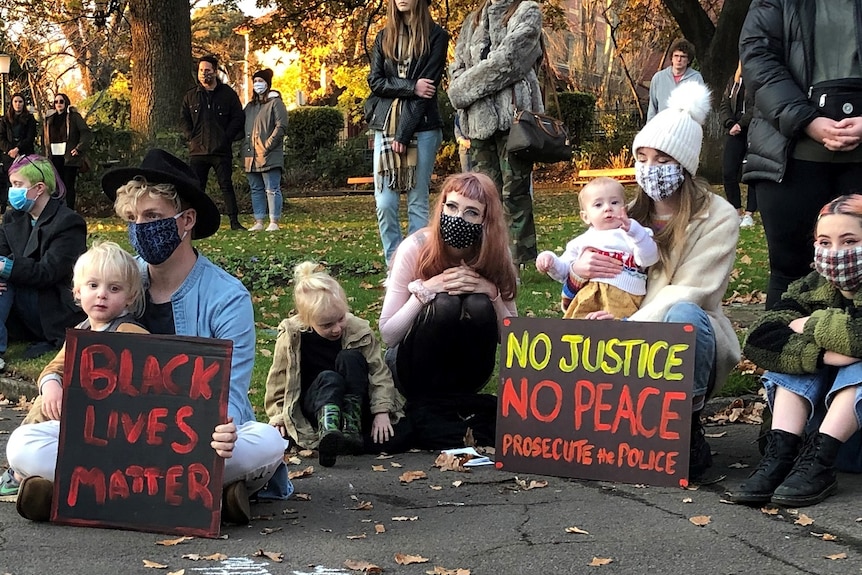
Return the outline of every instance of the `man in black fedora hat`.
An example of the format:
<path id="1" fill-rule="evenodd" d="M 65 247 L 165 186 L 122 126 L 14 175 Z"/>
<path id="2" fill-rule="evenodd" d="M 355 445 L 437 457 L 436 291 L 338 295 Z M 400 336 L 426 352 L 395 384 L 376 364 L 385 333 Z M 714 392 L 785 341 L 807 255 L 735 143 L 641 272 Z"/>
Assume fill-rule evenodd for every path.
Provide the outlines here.
<path id="1" fill-rule="evenodd" d="M 102 190 L 113 200 L 116 213 L 128 222 L 130 242 L 145 265 L 143 270 L 147 299 L 146 309 L 140 321 L 151 333 L 184 335 L 232 340 L 233 348 L 227 422 L 217 426 L 213 432 L 211 446 L 225 460 L 223 520 L 233 523 L 247 524 L 251 518 L 248 495 L 262 488 L 281 465 L 286 443 L 275 428 L 256 421 L 248 396 L 255 351 L 255 331 L 250 294 L 242 284 L 193 248 L 191 238 L 205 238 L 215 233 L 219 226 L 219 213 L 212 201 L 200 188 L 194 173 L 184 162 L 162 150 L 155 149 L 148 152 L 140 167 L 117 168 L 106 172 L 102 179 Z M 26 476 L 19 490 L 19 513 L 31 520 L 47 520 L 50 513 L 51 485 L 52 470 L 49 466 L 37 473 L 16 467 L 16 472 Z M 20 427 L 8 443 L 18 443 L 19 451 L 31 453 L 52 445 L 56 454 L 56 431 L 39 429 L 40 423 Z M 285 473 L 283 493 L 289 495 L 290 486 Z M 42 462 L 50 458 L 33 456 Z"/>
<path id="2" fill-rule="evenodd" d="M 238 95 L 231 87 L 221 82 L 218 77 L 218 60 L 214 55 L 201 57 L 198 64 L 198 84 L 185 94 L 181 109 L 181 126 L 189 147 L 190 165 L 203 190 L 205 191 L 210 169 L 214 168 L 232 230 L 245 230 L 238 218 L 238 208 L 232 180 L 232 142 L 243 137 L 244 114 Z"/>

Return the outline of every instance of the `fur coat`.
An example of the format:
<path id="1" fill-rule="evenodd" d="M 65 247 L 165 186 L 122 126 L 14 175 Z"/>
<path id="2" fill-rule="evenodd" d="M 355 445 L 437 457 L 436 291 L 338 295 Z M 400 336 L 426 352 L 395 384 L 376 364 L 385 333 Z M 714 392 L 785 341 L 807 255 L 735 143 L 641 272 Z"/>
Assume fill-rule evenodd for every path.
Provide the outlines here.
<path id="1" fill-rule="evenodd" d="M 474 25 L 474 13 L 466 18 L 457 42 L 454 61 L 450 68 L 451 83 L 448 92 L 451 103 L 457 111 L 460 127 L 466 138 L 488 139 L 498 131 L 509 131 L 514 113 L 512 96 L 518 109 L 543 112 L 542 96 L 535 68 L 542 55 L 541 37 L 542 31 L 542 15 L 539 5 L 531 0 L 522 1 L 505 25 L 503 21 L 506 12 L 514 0 L 500 0 L 494 3 L 486 3 L 481 10 L 478 24 Z"/>

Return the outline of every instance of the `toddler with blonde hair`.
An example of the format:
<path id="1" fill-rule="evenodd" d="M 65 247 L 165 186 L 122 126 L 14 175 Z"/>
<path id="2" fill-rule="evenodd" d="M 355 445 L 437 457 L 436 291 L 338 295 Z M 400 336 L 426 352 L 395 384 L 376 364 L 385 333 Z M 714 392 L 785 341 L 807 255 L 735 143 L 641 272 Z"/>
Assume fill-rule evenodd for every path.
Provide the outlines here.
<path id="1" fill-rule="evenodd" d="M 72 291 L 76 302 L 87 315 L 87 319 L 75 326 L 76 329 L 133 333 L 150 333 L 135 321 L 144 309 L 144 294 L 141 272 L 134 258 L 114 242 L 102 242 L 95 244 L 79 257 L 74 267 Z M 63 380 L 66 348 L 65 342 L 55 357 L 43 370 L 38 379 L 39 393 L 22 425 L 34 424 L 50 427 L 49 434 L 58 435 L 63 396 Z M 0 495 L 16 495 L 21 479 L 10 467 L 0 478 Z M 19 453 L 6 456 L 10 460 L 23 455 Z"/>
<path id="2" fill-rule="evenodd" d="M 368 322 L 351 314 L 345 292 L 336 280 L 312 262 L 304 262 L 296 266 L 294 273 L 295 314 L 281 322 L 272 365 L 266 383 L 265 408 L 271 424 L 303 448 L 318 449 L 321 466 L 334 466 L 338 455 L 402 451 L 407 447 L 407 436 L 403 413 L 404 400 L 395 388 L 390 370 L 384 362 L 380 345 Z"/>

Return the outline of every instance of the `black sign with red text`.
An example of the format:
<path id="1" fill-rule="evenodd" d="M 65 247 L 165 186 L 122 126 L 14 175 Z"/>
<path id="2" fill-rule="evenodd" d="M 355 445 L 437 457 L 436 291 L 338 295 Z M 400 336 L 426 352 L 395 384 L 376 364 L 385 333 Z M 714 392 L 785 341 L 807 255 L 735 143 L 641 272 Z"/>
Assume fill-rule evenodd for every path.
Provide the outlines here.
<path id="1" fill-rule="evenodd" d="M 687 485 L 695 335 L 693 326 L 686 324 L 528 318 L 506 318 L 502 340 L 496 447 L 496 466 L 505 470 L 577 478 L 672 486 Z"/>
<path id="2" fill-rule="evenodd" d="M 224 461 L 210 446 L 213 428 L 226 420 L 232 350 L 231 341 L 188 337 L 73 330 L 67 331 L 64 389 L 51 521 L 78 526 L 107 527 L 210 537 L 219 536 Z"/>

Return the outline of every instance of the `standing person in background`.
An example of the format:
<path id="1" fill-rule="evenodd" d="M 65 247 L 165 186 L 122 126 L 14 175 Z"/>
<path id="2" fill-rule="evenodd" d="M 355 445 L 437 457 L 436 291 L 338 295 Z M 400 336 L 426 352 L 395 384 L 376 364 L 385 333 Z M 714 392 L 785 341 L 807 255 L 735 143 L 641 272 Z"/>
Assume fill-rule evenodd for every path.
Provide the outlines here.
<path id="1" fill-rule="evenodd" d="M 468 172 L 472 171 L 472 163 L 470 159 L 470 139 L 465 136 L 461 130 L 457 114 L 456 113 L 454 121 L 454 133 L 458 150 L 461 169 L 462 172 Z"/>
<path id="2" fill-rule="evenodd" d="M 449 37 L 448 33 L 432 20 L 429 8 L 430 0 L 388 0 L 385 28 L 377 35 L 372 52 L 368 81 L 372 94 L 369 101 L 368 124 L 374 132 L 374 149 L 373 170 L 378 223 L 387 266 L 403 238 L 398 215 L 401 192 L 407 192 L 408 222 L 408 235 L 427 225 L 429 210 L 429 187 L 437 152 L 442 140 L 442 120 L 438 108 L 437 90 L 443 75 Z"/>
<path id="3" fill-rule="evenodd" d="M 205 191 L 210 169 L 214 169 L 232 230 L 245 230 L 238 218 L 238 208 L 232 181 L 232 143 L 242 136 L 244 120 L 243 110 L 238 96 L 233 89 L 220 81 L 217 75 L 218 61 L 215 56 L 210 55 L 200 58 L 198 65 L 198 84 L 185 94 L 181 109 L 181 126 L 189 147 L 190 166 L 198 177 L 201 189 Z"/>
<path id="4" fill-rule="evenodd" d="M 288 120 L 287 111 L 278 91 L 271 90 L 273 71 L 267 68 L 252 74 L 254 95 L 245 107 L 245 138 L 243 146 L 244 165 L 249 183 L 255 222 L 249 231 L 260 231 L 264 229 L 264 218 L 269 211 L 269 224 L 265 229 L 269 232 L 278 230 L 283 204 L 283 197 L 281 191 L 281 175 L 284 164 L 284 138 Z"/>
<path id="5" fill-rule="evenodd" d="M 659 112 L 666 108 L 669 95 L 678 84 L 685 81 L 693 81 L 704 84 L 701 74 L 690 67 L 695 55 L 694 46 L 685 39 L 678 39 L 671 46 L 669 51 L 671 55 L 671 65 L 656 73 L 651 79 L 649 91 L 649 104 L 647 120 L 651 119 Z"/>
<path id="6" fill-rule="evenodd" d="M 740 213 L 740 227 L 746 228 L 754 225 L 752 214 L 758 209 L 754 184 L 749 184 L 745 210 L 742 212 L 741 193 L 739 183 L 740 173 L 747 147 L 748 126 L 750 122 L 754 105 L 753 93 L 747 93 L 742 78 L 742 65 L 740 61 L 737 69 L 723 96 L 720 107 L 722 125 L 727 132 L 723 155 L 723 183 L 727 199 Z"/>
<path id="7" fill-rule="evenodd" d="M 766 310 L 775 306 L 791 282 L 808 275 L 814 254 L 813 235 L 817 214 L 821 207 L 838 196 L 862 191 L 862 75 L 862 6 L 858 0 L 833 0 L 829 2 L 799 2 L 786 0 L 753 1 L 741 31 L 739 47 L 747 88 L 755 94 L 755 109 L 749 128 L 749 147 L 742 181 L 756 183 L 758 202 L 769 252 L 770 275 L 767 289 Z"/>
<path id="8" fill-rule="evenodd" d="M 54 99 L 54 109 L 45 116 L 43 147 L 60 176 L 66 188 L 65 198 L 66 204 L 70 209 L 75 209 L 76 197 L 75 185 L 79 169 L 84 165 L 85 155 L 92 142 L 92 133 L 81 114 L 72 106 L 69 98 L 66 94 L 58 93 Z"/>
<path id="9" fill-rule="evenodd" d="M 516 110 L 544 111 L 541 91 L 535 71 L 536 64 L 542 57 L 542 14 L 538 3 L 528 0 L 486 0 L 481 7 L 466 18 L 459 36 L 450 73 L 452 79 L 448 92 L 452 104 L 457 111 L 461 130 L 471 142 L 471 157 L 474 170 L 487 174 L 497 185 L 509 220 L 511 251 L 515 265 L 522 265 L 535 259 L 538 254 L 531 191 L 532 162 L 521 160 L 508 154 L 507 146 L 509 131 Z"/>
<path id="10" fill-rule="evenodd" d="M 0 150 L 3 154 L 0 172 L 0 213 L 5 213 L 8 199 L 8 181 L 7 174 L 14 160 L 20 156 L 35 154 L 36 121 L 32 113 L 27 110 L 22 93 L 14 93 L 11 99 L 11 104 L 5 115 L 0 120 Z"/>

